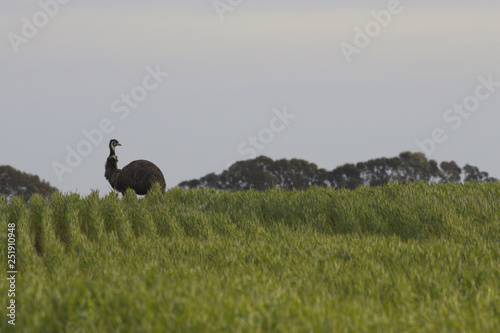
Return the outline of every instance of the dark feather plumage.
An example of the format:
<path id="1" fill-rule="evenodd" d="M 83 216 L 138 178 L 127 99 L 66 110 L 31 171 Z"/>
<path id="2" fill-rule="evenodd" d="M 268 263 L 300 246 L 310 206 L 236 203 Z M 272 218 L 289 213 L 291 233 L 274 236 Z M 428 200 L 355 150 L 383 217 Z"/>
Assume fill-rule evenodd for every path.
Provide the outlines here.
<path id="1" fill-rule="evenodd" d="M 162 172 L 156 165 L 151 162 L 144 160 L 137 160 L 130 163 L 122 169 L 117 169 L 117 157 L 115 153 L 115 147 L 120 145 L 117 140 L 111 140 L 109 145 L 110 149 L 110 154 L 106 161 L 105 170 L 105 177 L 115 190 L 124 194 L 128 188 L 132 189 L 139 195 L 145 195 L 154 183 L 159 183 L 163 191 L 165 191 L 166 185 Z"/>

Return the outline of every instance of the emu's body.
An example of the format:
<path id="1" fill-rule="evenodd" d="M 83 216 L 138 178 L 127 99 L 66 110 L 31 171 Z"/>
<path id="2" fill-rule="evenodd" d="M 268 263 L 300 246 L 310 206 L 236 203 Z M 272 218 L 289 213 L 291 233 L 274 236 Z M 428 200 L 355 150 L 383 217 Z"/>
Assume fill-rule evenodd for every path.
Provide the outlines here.
<path id="1" fill-rule="evenodd" d="M 117 164 L 118 160 L 114 148 L 120 144 L 115 140 L 110 140 L 110 154 L 106 161 L 105 170 L 105 177 L 115 190 L 124 194 L 128 188 L 132 189 L 139 195 L 145 195 L 154 183 L 159 183 L 163 191 L 165 191 L 166 185 L 162 172 L 156 165 L 151 162 L 144 160 L 136 160 L 121 169 L 118 169 Z"/>

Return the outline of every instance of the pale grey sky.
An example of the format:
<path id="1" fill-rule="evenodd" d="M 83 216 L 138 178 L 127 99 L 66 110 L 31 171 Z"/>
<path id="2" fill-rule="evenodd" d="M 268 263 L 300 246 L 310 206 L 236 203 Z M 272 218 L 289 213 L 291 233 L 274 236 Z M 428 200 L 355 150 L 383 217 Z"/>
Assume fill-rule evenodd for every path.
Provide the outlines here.
<path id="1" fill-rule="evenodd" d="M 496 127 L 500 116 L 500 3 L 491 1 L 368 1 L 273 1 L 173 1 L 166 5 L 161 1 L 95 1 L 41 0 L 0 3 L 0 135 L 2 140 L 0 162 L 39 176 L 62 190 L 86 194 L 95 188 L 107 194 L 111 189 L 103 175 L 109 139 L 116 138 L 124 145 L 117 151 L 120 167 L 135 159 L 150 159 L 162 169 L 169 188 L 182 181 L 224 170 L 229 162 L 251 158 L 254 152 L 274 158 L 302 158 L 330 170 L 341 164 L 385 156 L 392 157 L 403 151 L 426 151 L 428 157 L 439 161 L 454 160 L 461 165 L 470 163 L 500 179 L 500 134 Z"/>

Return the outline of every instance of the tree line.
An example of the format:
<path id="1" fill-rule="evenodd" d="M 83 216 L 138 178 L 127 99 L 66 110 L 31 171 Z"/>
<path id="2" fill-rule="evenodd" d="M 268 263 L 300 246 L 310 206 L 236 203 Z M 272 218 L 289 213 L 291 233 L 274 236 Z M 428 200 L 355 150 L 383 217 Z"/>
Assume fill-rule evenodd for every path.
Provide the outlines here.
<path id="1" fill-rule="evenodd" d="M 3 195 L 7 197 L 11 197 L 17 195 L 22 196 L 25 200 L 29 200 L 33 194 L 38 193 L 46 197 L 50 196 L 53 193 L 58 191 L 58 189 L 52 186 L 47 182 L 43 180 L 40 180 L 39 176 L 30 174 L 20 171 L 8 165 L 0 166 L 0 195 Z"/>
<path id="2" fill-rule="evenodd" d="M 423 153 L 402 152 L 398 157 L 388 158 L 379 158 L 355 164 L 345 164 L 330 171 L 320 168 L 316 164 L 300 159 L 283 159 L 275 161 L 268 157 L 261 156 L 251 160 L 236 162 L 220 174 L 211 173 L 201 178 L 182 182 L 178 186 L 185 189 L 202 188 L 212 188 L 220 190 L 255 190 L 260 191 L 272 188 L 281 188 L 287 190 L 302 190 L 314 186 L 333 188 L 339 188 L 354 189 L 361 186 L 378 186 L 393 182 L 408 183 L 418 181 L 424 181 L 430 183 L 468 182 L 468 181 L 491 182 L 497 180 L 489 176 L 487 172 L 480 171 L 477 167 L 467 164 L 462 168 L 453 161 L 438 163 L 434 160 L 428 160 Z"/>
<path id="3" fill-rule="evenodd" d="M 463 167 L 458 166 L 454 161 L 438 163 L 434 160 L 428 160 L 423 153 L 402 152 L 398 157 L 388 158 L 379 158 L 353 164 L 345 164 L 330 171 L 320 168 L 316 164 L 300 159 L 286 159 L 274 160 L 264 155 L 250 160 L 236 162 L 220 174 L 211 173 L 201 178 L 181 182 L 178 186 L 185 189 L 204 188 L 213 188 L 219 190 L 254 190 L 261 191 L 273 188 L 281 188 L 285 190 L 303 190 L 313 186 L 332 188 L 354 189 L 361 186 L 378 186 L 393 182 L 407 183 L 418 181 L 433 183 L 466 182 L 470 181 L 487 182 L 497 181 L 486 172 L 468 164 Z M 33 194 L 38 193 L 46 197 L 59 190 L 35 175 L 19 171 L 8 165 L 0 166 L 0 194 L 9 197 L 19 195 L 28 201 Z"/>

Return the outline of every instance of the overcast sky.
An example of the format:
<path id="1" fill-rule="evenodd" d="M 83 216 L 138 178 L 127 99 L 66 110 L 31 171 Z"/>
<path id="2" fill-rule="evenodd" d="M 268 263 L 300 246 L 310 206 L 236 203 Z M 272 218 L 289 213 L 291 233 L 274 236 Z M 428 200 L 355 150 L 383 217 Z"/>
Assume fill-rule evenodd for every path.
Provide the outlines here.
<path id="1" fill-rule="evenodd" d="M 302 158 L 330 170 L 340 165 L 381 157 L 393 157 L 404 151 L 423 151 L 437 162 L 455 160 L 459 165 L 472 164 L 500 179 L 500 19 L 500 3 L 496 1 L 353 1 L 239 1 L 235 0 L 173 1 L 166 5 L 161 1 L 94 1 L 43 0 L 39 1 L 3 1 L 0 5 L 0 164 L 38 175 L 63 191 L 88 194 L 93 188 L 107 194 L 111 189 L 103 174 L 109 139 L 116 138 L 123 144 L 117 150 L 120 168 L 135 159 L 148 159 L 160 167 L 170 188 L 183 181 L 222 171 L 233 161 L 252 158 L 256 154 L 275 158 Z"/>

